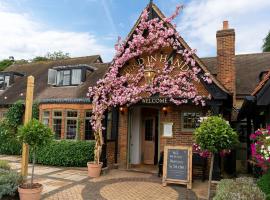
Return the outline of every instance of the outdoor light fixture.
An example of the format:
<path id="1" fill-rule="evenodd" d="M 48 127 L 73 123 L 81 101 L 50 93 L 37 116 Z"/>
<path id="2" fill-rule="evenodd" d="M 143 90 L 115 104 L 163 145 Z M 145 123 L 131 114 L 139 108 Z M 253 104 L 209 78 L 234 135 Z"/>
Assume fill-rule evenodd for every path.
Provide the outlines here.
<path id="1" fill-rule="evenodd" d="M 124 114 L 124 108 L 122 107 L 119 108 L 121 114 Z"/>
<path id="2" fill-rule="evenodd" d="M 162 110 L 165 116 L 166 114 L 167 116 L 168 111 L 166 106 L 164 106 L 163 105 Z"/>
<path id="3" fill-rule="evenodd" d="M 155 77 L 155 73 L 156 73 L 154 69 L 149 67 L 150 68 L 146 68 L 144 71 L 144 76 L 147 83 L 149 85 L 153 83 Z"/>

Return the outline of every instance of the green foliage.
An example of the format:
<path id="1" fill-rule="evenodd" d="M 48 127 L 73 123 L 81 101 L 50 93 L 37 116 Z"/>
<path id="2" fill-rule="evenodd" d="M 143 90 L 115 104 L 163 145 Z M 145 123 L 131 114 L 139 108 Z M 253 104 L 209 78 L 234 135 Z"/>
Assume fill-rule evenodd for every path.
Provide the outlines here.
<path id="1" fill-rule="evenodd" d="M 268 170 L 268 172 L 261 177 L 258 181 L 257 184 L 262 191 L 266 194 L 266 200 L 270 200 L 270 170 Z"/>
<path id="2" fill-rule="evenodd" d="M 35 119 L 39 119 L 39 104 L 36 102 L 34 102 L 32 108 L 32 118 Z"/>
<path id="3" fill-rule="evenodd" d="M 253 178 L 244 177 L 242 178 L 237 178 L 236 180 L 230 179 L 225 179 L 221 180 L 219 184 L 217 186 L 216 194 L 213 200 L 262 200 L 266 199 L 264 194 L 259 188 L 254 181 Z"/>
<path id="4" fill-rule="evenodd" d="M 200 146 L 203 150 L 207 150 L 213 153 L 217 153 L 225 149 L 229 149 L 236 145 L 238 142 L 238 135 L 223 118 L 219 116 L 211 116 L 201 122 L 200 127 L 198 127 L 195 131 L 195 137 L 196 143 L 200 145 Z"/>
<path id="5" fill-rule="evenodd" d="M 11 155 L 21 155 L 22 148 L 21 150 L 22 145 L 21 142 L 18 141 L 16 137 L 16 132 L 15 134 L 13 129 L 12 131 L 8 126 L 6 121 L 2 121 L 1 123 L 0 121 L 0 154 Z"/>
<path id="6" fill-rule="evenodd" d="M 25 125 L 19 128 L 18 133 L 18 137 L 20 141 L 30 145 L 31 148 L 35 149 L 39 147 L 41 147 L 49 143 L 53 138 L 53 134 L 50 128 L 46 126 L 37 120 L 35 119 L 33 119 Z"/>
<path id="7" fill-rule="evenodd" d="M 32 62 L 37 62 L 46 61 L 50 60 L 46 57 L 40 56 L 38 56 L 34 58 L 33 57 Z"/>
<path id="8" fill-rule="evenodd" d="M 6 119 L 9 127 L 15 129 L 19 126 L 22 125 L 23 121 L 24 109 L 25 108 L 23 102 L 21 101 L 19 101 L 15 103 L 8 109 L 6 116 Z"/>
<path id="9" fill-rule="evenodd" d="M 8 162 L 9 161 L 4 160 L 0 160 L 0 169 L 10 170 L 10 166 Z"/>
<path id="10" fill-rule="evenodd" d="M 50 143 L 49 144 L 38 149 L 36 153 L 37 157 L 36 162 L 40 164 L 56 166 L 77 167 L 84 167 L 86 166 L 88 161 L 92 161 L 94 158 L 94 145 L 95 145 L 94 141 L 79 141 L 61 140 L 59 141 L 55 140 Z"/>
<path id="11" fill-rule="evenodd" d="M 65 59 L 70 58 L 69 53 L 65 53 L 61 51 L 56 51 L 58 52 L 48 53 L 47 54 L 45 57 L 50 60 L 54 60 Z"/>
<path id="12" fill-rule="evenodd" d="M 22 182 L 22 178 L 20 174 L 12 170 L 10 170 L 0 169 L 0 199 L 2 199 L 2 197 L 8 195 L 8 196 L 12 196 L 15 195 L 16 192 L 18 187 Z"/>
<path id="13" fill-rule="evenodd" d="M 264 42 L 262 48 L 264 53 L 265 52 L 270 52 L 270 30 L 267 35 L 264 39 Z"/>
<path id="14" fill-rule="evenodd" d="M 0 63 L 0 71 L 2 71 L 6 68 L 13 64 L 15 62 L 13 60 L 7 59 L 3 59 L 5 60 L 1 60 Z"/>

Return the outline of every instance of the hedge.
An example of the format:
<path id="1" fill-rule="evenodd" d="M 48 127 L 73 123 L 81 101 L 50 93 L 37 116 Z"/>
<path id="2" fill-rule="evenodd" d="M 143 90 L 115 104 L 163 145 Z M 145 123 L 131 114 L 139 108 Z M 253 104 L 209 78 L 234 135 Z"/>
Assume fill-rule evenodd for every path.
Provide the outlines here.
<path id="1" fill-rule="evenodd" d="M 266 197 L 266 200 L 270 200 L 270 170 L 268 170 L 268 172 L 261 177 L 259 179 L 257 183 L 257 184 L 261 190 L 265 193 Z"/>
<path id="2" fill-rule="evenodd" d="M 93 160 L 94 158 L 94 148 L 95 144 L 94 141 L 80 141 L 62 140 L 56 141 L 58 140 L 54 140 L 54 141 L 47 145 L 43 147 L 38 149 L 36 153 L 36 163 L 46 165 L 56 166 L 77 167 L 83 167 L 87 166 L 87 162 Z M 30 161 L 31 159 L 31 153 L 30 151 Z"/>
<path id="3" fill-rule="evenodd" d="M 8 133 L 10 132 L 6 130 L 3 127 L 0 127 L 0 154 L 11 155 L 21 155 L 22 149 L 22 144 L 17 140 L 16 135 Z M 0 125 L 1 126 L 1 123 Z"/>

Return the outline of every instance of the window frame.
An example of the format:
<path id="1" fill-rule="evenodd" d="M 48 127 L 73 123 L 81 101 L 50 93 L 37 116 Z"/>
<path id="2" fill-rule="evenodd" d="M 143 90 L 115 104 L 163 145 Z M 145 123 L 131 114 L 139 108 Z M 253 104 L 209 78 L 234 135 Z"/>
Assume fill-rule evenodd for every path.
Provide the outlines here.
<path id="1" fill-rule="evenodd" d="M 193 128 L 184 128 L 184 113 L 195 113 L 200 115 L 201 118 L 203 116 L 203 112 L 199 110 L 184 110 L 180 112 L 182 113 L 180 115 L 181 119 L 181 130 L 185 132 L 194 132 L 194 131 L 196 128 L 197 127 Z"/>
<path id="2" fill-rule="evenodd" d="M 45 125 L 47 125 L 43 123 L 44 121 L 43 122 L 44 119 L 48 119 L 48 123 L 47 126 L 50 127 L 50 120 L 51 110 L 42 110 L 41 122 Z M 49 115 L 45 117 L 44 114 L 45 112 L 49 112 Z"/>
<path id="3" fill-rule="evenodd" d="M 6 88 L 10 87 L 11 83 L 10 85 L 11 81 L 11 75 L 9 74 L 0 74 L 1 77 L 2 75 L 3 79 L 3 87 L 0 87 L 0 91 L 4 91 Z M 7 79 L 6 77 L 8 77 L 8 83 L 6 83 Z"/>
<path id="4" fill-rule="evenodd" d="M 61 140 L 62 138 L 61 139 L 62 133 L 62 129 L 63 121 L 63 117 L 64 111 L 62 110 L 52 110 L 52 129 L 56 136 L 56 134 L 54 130 L 54 119 L 61 119 L 61 127 L 60 131 L 61 129 L 60 133 L 60 137 L 58 138 L 55 137 L 56 140 Z M 61 112 L 62 113 L 61 116 L 55 116 L 54 113 L 56 112 Z"/>
<path id="5" fill-rule="evenodd" d="M 71 68 L 69 69 L 50 69 L 48 70 L 53 70 L 55 71 L 53 75 L 52 73 L 52 76 L 55 76 L 54 81 L 52 81 L 53 77 L 49 77 L 49 73 L 50 74 L 48 71 L 48 84 L 57 87 L 73 86 L 77 86 L 81 84 L 82 84 L 83 80 L 82 82 L 83 70 L 85 69 L 81 68 Z M 73 70 L 80 70 L 80 76 L 78 80 L 80 80 L 80 82 L 78 83 L 73 83 L 73 77 L 75 73 L 74 74 Z M 64 84 L 64 81 L 66 76 L 70 76 L 68 78 L 68 84 Z M 69 72 L 69 74 L 65 74 L 65 72 Z M 61 74 L 62 72 L 62 76 Z M 60 79 L 62 80 L 59 80 Z"/>
<path id="6" fill-rule="evenodd" d="M 90 112 L 92 116 L 92 110 L 85 110 L 84 113 L 84 140 L 88 141 L 95 140 L 95 137 L 94 132 L 92 128 L 92 124 L 91 127 L 92 131 L 91 129 L 91 134 L 93 137 L 93 139 L 86 139 L 86 120 L 89 120 L 89 124 L 90 122 L 91 116 L 87 116 L 87 113 Z"/>
<path id="7" fill-rule="evenodd" d="M 70 110 L 66 110 L 65 113 L 65 135 L 64 133 L 65 137 L 63 137 L 67 140 L 76 140 L 76 139 L 78 135 L 78 126 L 79 114 L 79 110 L 75 110 L 69 109 Z M 75 135 L 74 139 L 71 139 L 67 138 L 67 128 L 68 128 L 67 124 L 68 120 L 76 120 L 76 124 Z M 77 113 L 77 117 L 68 117 L 68 112 L 73 112 L 76 111 Z"/>

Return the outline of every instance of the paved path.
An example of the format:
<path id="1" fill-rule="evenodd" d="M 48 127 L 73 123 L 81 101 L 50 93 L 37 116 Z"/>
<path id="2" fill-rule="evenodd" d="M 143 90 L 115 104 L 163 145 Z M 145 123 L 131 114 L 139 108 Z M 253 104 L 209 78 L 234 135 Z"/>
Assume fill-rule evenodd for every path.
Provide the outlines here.
<path id="1" fill-rule="evenodd" d="M 35 168 L 35 182 L 41 183 L 44 187 L 42 199 L 55 200 L 130 200 L 175 200 L 179 199 L 184 200 L 193 200 L 197 199 L 194 192 L 186 189 L 184 186 L 174 185 L 170 185 L 166 187 L 162 187 L 161 183 L 161 179 L 154 175 L 136 172 L 132 172 L 123 170 L 110 170 L 107 174 L 97 178 L 88 178 L 86 168 L 69 168 L 45 166 L 37 165 Z M 20 171 L 20 158 L 12 156 L 0 156 L 0 159 L 9 161 L 13 169 Z M 31 168 L 29 168 L 30 173 Z"/>

